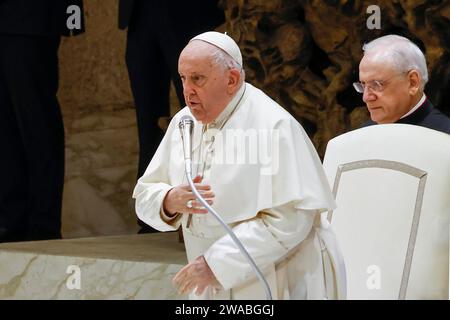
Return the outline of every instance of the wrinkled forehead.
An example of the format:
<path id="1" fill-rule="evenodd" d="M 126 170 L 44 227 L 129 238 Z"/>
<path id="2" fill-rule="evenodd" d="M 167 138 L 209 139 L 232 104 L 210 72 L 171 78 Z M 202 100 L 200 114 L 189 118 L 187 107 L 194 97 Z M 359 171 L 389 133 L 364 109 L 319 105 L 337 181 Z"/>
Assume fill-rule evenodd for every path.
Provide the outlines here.
<path id="1" fill-rule="evenodd" d="M 381 80 L 392 75 L 396 73 L 393 63 L 382 53 L 367 53 L 362 59 L 359 65 L 359 77 L 361 81 Z"/>
<path id="2" fill-rule="evenodd" d="M 179 64 L 186 62 L 195 61 L 199 63 L 212 63 L 212 54 L 215 47 L 203 41 L 195 40 L 188 43 L 188 44 L 182 51 L 179 58 Z"/>

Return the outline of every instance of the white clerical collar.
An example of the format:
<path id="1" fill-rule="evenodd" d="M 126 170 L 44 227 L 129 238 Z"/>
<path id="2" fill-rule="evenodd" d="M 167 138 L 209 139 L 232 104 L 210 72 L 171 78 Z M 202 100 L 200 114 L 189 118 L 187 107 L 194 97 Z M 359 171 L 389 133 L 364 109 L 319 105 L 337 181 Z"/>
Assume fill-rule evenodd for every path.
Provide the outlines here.
<path id="1" fill-rule="evenodd" d="M 426 99 L 426 94 L 425 96 L 424 92 L 421 98 L 418 102 L 410 111 L 400 118 L 400 119 L 404 118 L 408 116 L 414 112 L 424 103 Z"/>
<path id="2" fill-rule="evenodd" d="M 216 119 L 209 124 L 208 125 L 209 128 L 221 127 L 222 123 L 228 119 L 228 118 L 235 109 L 240 101 L 245 91 L 245 89 L 246 83 L 244 82 L 229 103 Z"/>

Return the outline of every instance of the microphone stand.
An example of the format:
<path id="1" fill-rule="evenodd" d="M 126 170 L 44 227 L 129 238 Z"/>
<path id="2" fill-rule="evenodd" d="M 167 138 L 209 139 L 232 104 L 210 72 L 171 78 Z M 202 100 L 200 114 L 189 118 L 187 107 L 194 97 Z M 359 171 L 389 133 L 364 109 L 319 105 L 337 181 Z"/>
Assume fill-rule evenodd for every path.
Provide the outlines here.
<path id="1" fill-rule="evenodd" d="M 265 292 L 267 300 L 272 300 L 271 290 L 266 280 L 254 261 L 249 254 L 237 237 L 230 227 L 226 224 L 220 216 L 205 200 L 200 194 L 196 188 L 193 182 L 192 177 L 192 163 L 191 159 L 185 159 L 185 171 L 188 182 L 193 192 L 197 199 L 218 221 L 224 228 L 230 236 L 241 252 L 245 256 L 253 270 L 256 274 Z"/>

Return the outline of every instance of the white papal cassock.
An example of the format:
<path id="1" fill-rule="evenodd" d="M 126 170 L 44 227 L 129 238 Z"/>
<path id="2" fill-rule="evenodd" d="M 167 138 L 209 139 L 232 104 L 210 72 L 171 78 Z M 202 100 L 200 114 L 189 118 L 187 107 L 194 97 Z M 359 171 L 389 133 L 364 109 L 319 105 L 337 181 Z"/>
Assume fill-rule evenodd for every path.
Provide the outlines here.
<path id="1" fill-rule="evenodd" d="M 207 125 L 196 122 L 194 127 L 193 146 L 194 174 L 204 175 L 203 183 L 209 183 L 215 194 L 213 207 L 231 227 L 265 275 L 275 299 L 345 299 L 345 268 L 335 238 L 326 219 L 321 219 L 321 212 L 334 208 L 335 204 L 319 158 L 309 138 L 299 123 L 285 110 L 261 91 L 245 82 L 233 99 L 215 121 Z M 215 299 L 265 299 L 264 291 L 246 260 L 237 247 L 212 215 L 193 215 L 191 222 L 187 228 L 188 215 L 179 215 L 169 220 L 162 209 L 163 198 L 172 187 L 185 183 L 182 143 L 178 125 L 180 118 L 191 113 L 187 106 L 174 116 L 162 141 L 145 173 L 138 181 L 133 194 L 136 201 L 136 211 L 139 218 L 149 225 L 161 231 L 173 231 L 182 225 L 188 260 L 204 255 L 209 266 L 222 286 L 222 290 L 208 290 L 200 297 L 191 294 L 191 298 Z"/>

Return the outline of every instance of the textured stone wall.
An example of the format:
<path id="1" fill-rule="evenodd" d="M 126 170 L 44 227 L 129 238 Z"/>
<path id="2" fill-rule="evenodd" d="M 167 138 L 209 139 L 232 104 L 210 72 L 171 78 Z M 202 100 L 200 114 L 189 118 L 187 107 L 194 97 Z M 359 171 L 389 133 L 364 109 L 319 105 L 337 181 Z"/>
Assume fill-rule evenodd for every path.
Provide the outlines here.
<path id="1" fill-rule="evenodd" d="M 125 62 L 126 32 L 117 28 L 118 0 L 85 0 L 86 28 L 87 32 L 77 37 L 63 39 L 60 49 L 60 83 L 59 98 L 64 118 L 66 137 L 66 172 L 63 207 L 63 237 L 75 237 L 131 233 L 137 231 L 136 220 L 131 195 L 135 182 L 138 151 L 135 114 Z"/>
<path id="2" fill-rule="evenodd" d="M 412 1 L 308 0 L 223 0 L 221 5 L 225 12 L 227 23 L 220 31 L 225 30 L 236 39 L 242 49 L 248 81 L 263 89 L 296 117 L 309 133 L 321 157 L 330 138 L 357 127 L 369 117 L 360 96 L 352 89 L 351 82 L 358 80 L 358 64 L 362 55 L 361 44 L 386 33 L 395 32 L 414 38 L 426 51 L 431 80 L 425 91 L 445 113 L 450 113 L 449 94 L 450 1 Z M 63 233 L 65 237 L 76 237 L 137 232 L 135 216 L 131 195 L 135 182 L 138 150 L 134 108 L 124 58 L 125 52 L 126 32 L 117 28 L 118 0 L 85 0 L 86 33 L 77 37 L 63 39 L 60 51 L 60 88 L 59 95 L 66 128 L 66 178 L 63 209 Z M 381 9 L 381 30 L 370 30 L 366 28 L 367 5 L 378 4 Z"/>

